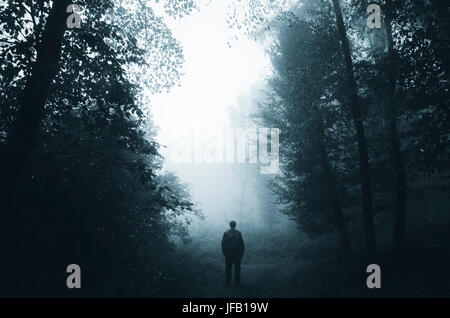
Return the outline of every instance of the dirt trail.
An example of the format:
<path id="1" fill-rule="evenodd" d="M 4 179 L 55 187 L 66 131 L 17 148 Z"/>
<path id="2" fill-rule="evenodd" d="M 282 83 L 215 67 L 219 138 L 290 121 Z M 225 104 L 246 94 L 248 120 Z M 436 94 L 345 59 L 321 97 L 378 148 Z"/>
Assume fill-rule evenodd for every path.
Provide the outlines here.
<path id="1" fill-rule="evenodd" d="M 241 267 L 241 286 L 226 286 L 224 283 L 224 267 L 217 264 L 204 273 L 204 284 L 199 287 L 198 291 L 204 297 L 281 297 L 285 294 L 286 282 L 289 282 L 289 271 L 284 263 L 274 263 L 246 264 L 245 260 Z"/>
<path id="2" fill-rule="evenodd" d="M 296 262 L 293 258 L 292 254 L 286 253 L 284 257 L 274 256 L 273 249 L 252 249 L 253 245 L 251 241 L 247 243 L 248 248 L 242 260 L 241 269 L 241 286 L 236 286 L 232 283 L 230 287 L 225 285 L 225 265 L 224 258 L 219 248 L 215 245 L 209 245 L 204 242 L 193 242 L 193 244 L 184 251 L 193 261 L 193 265 L 187 265 L 189 272 L 189 277 L 179 288 L 178 292 L 183 296 L 196 297 L 278 297 L 290 296 L 288 285 L 292 280 L 292 275 Z"/>

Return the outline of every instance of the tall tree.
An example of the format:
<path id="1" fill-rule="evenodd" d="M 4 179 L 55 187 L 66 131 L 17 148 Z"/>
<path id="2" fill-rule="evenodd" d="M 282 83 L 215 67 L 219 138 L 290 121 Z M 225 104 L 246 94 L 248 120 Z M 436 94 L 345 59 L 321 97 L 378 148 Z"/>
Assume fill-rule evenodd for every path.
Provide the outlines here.
<path id="1" fill-rule="evenodd" d="M 386 103 L 387 109 L 386 113 L 388 117 L 389 127 L 389 137 L 391 146 L 394 165 L 396 172 L 396 194 L 395 207 L 394 242 L 396 248 L 401 248 L 405 230 L 406 200 L 406 178 L 405 165 L 400 144 L 400 139 L 398 131 L 398 125 L 397 94 L 396 89 L 398 72 L 397 68 L 396 55 L 394 44 L 392 27 L 393 13 L 392 2 L 388 0 L 384 6 L 386 35 L 387 35 L 387 57 L 389 70 L 388 87 L 387 86 Z"/>
<path id="2" fill-rule="evenodd" d="M 161 19 L 153 15 L 151 8 L 146 8 L 150 36 L 145 38 L 145 22 L 137 23 L 134 15 L 118 14 L 122 9 L 111 6 L 111 2 L 91 1 L 85 8 L 81 29 L 66 31 L 61 47 L 61 56 L 35 132 L 35 145 L 21 173 L 14 210 L 5 221 L 0 242 L 3 253 L 1 271 L 9 274 L 0 288 L 1 295 L 11 290 L 19 294 L 62 295 L 66 292 L 61 284 L 60 270 L 75 259 L 81 264 L 89 278 L 80 295 L 127 295 L 130 291 L 144 295 L 159 295 L 173 272 L 173 258 L 168 256 L 172 248 L 171 237 L 187 239 L 187 225 L 194 209 L 187 188 L 173 174 L 161 172 L 162 160 L 158 153 L 158 144 L 153 141 L 154 126 L 143 111 L 139 72 L 134 72 L 136 65 L 152 79 L 151 91 L 156 92 L 170 88 L 179 78 L 179 68 L 183 60 L 181 48 Z M 43 38 L 42 25 L 51 9 L 50 1 L 40 8 L 35 0 L 33 10 L 26 6 L 19 21 L 29 20 L 28 11 L 41 10 L 35 17 L 36 27 L 31 21 L 26 27 L 13 23 L 4 29 L 13 45 L 0 46 L 0 50 L 7 58 L 0 63 L 0 93 L 2 97 L 0 124 L 0 148 L 8 147 L 4 136 L 9 136 L 15 126 L 13 120 L 21 110 L 19 101 L 34 69 L 26 67 L 37 59 L 34 55 L 34 40 Z M 0 8 L 0 15 L 16 17 L 18 8 L 12 1 Z M 151 42 L 152 64 L 148 63 L 143 39 Z M 42 270 L 24 273 L 19 264 L 29 264 Z M 31 288 L 25 281 L 37 282 Z M 125 27 L 134 22 L 131 32 Z M 29 33 L 28 27 L 37 33 Z"/>
<path id="3" fill-rule="evenodd" d="M 59 69 L 58 65 L 60 57 L 64 33 L 67 27 L 66 23 L 67 17 L 66 8 L 72 2 L 69 0 L 63 0 L 59 1 L 55 1 L 47 19 L 41 40 L 36 47 L 36 60 L 33 64 L 31 74 L 25 86 L 24 91 L 14 125 L 7 139 L 6 145 L 1 154 L 0 159 L 0 173 L 1 177 L 0 186 L 0 201 L 4 204 L 0 214 L 0 221 L 4 212 L 9 210 L 13 201 L 13 197 L 17 187 L 20 175 L 35 146 L 36 140 L 36 134 L 41 118 L 42 112 L 49 94 L 51 84 Z"/>
<path id="4" fill-rule="evenodd" d="M 341 67 L 339 58 L 328 53 L 339 46 L 339 42 L 333 39 L 332 30 L 324 22 L 296 20 L 287 25 L 282 22 L 278 28 L 277 40 L 271 52 L 274 74 L 268 83 L 271 90 L 269 103 L 261 108 L 260 112 L 265 125 L 279 127 L 282 132 L 282 173 L 273 184 L 273 188 L 284 205 L 286 213 L 294 218 L 305 232 L 312 235 L 321 233 L 336 232 L 344 254 L 352 251 L 341 199 L 343 194 L 336 177 L 336 164 L 340 161 L 339 146 L 334 137 L 337 133 L 336 128 L 340 116 L 336 112 L 340 104 L 336 100 L 336 85 L 339 81 Z"/>
<path id="5" fill-rule="evenodd" d="M 349 99 L 348 101 L 353 121 L 355 127 L 358 147 L 362 195 L 362 210 L 364 227 L 365 243 L 366 252 L 370 254 L 374 253 L 376 249 L 376 239 L 373 222 L 372 195 L 372 189 L 370 177 L 369 157 L 368 152 L 366 137 L 361 110 L 358 98 L 358 90 L 354 74 L 353 64 L 351 50 L 339 0 L 332 0 L 336 21 L 339 38 L 341 42 L 344 57 L 349 93 Z"/>
<path id="6" fill-rule="evenodd" d="M 448 71 L 446 71 L 446 59 L 442 57 L 442 47 L 445 46 L 444 25 L 441 12 L 437 12 L 435 8 L 449 7 L 438 1 L 431 3 L 411 1 L 396 1 L 386 0 L 380 2 L 383 15 L 382 23 L 383 28 L 370 31 L 382 38 L 381 51 L 358 47 L 356 51 L 368 53 L 365 58 L 360 58 L 357 65 L 360 85 L 364 86 L 364 90 L 374 92 L 369 106 L 381 115 L 380 120 L 387 123 L 387 134 L 382 133 L 378 138 L 387 137 L 391 155 L 387 167 L 381 167 L 385 171 L 390 169 L 395 178 L 390 177 L 384 186 L 389 192 L 382 191 L 384 197 L 390 197 L 390 190 L 394 194 L 392 204 L 388 203 L 393 212 L 394 238 L 394 246 L 400 249 L 405 233 L 407 193 L 417 182 L 417 175 L 427 171 L 432 173 L 444 156 L 445 140 L 436 136 L 445 134 L 446 119 L 446 90 L 443 85 L 448 79 Z M 366 15 L 367 1 L 357 1 L 355 5 L 358 17 Z M 383 163 L 383 154 L 373 154 L 374 162 Z M 373 140 L 375 148 L 379 148 L 380 140 Z M 371 113 L 371 117 L 377 117 L 376 113 Z M 426 161 L 418 158 L 427 156 Z M 352 24 L 358 27 L 358 20 Z M 414 147 L 410 142 L 415 138 Z M 367 82 L 364 77 L 373 79 Z M 377 104 L 381 101 L 382 108 Z"/>
<path id="7" fill-rule="evenodd" d="M 0 52 L 8 59 L 16 60 L 8 64 L 11 69 L 2 69 L 6 72 L 4 79 L 11 77 L 15 83 L 23 77 L 27 82 L 14 85 L 20 92 L 13 97 L 17 99 L 17 106 L 5 105 L 4 115 L 10 114 L 14 119 L 6 130 L 0 160 L 0 198 L 3 203 L 0 217 L 11 208 L 20 175 L 28 161 L 36 143 L 37 132 L 42 121 L 42 114 L 50 96 L 57 76 L 63 70 L 61 65 L 80 68 L 82 62 L 66 61 L 70 57 L 69 50 L 80 48 L 80 44 L 63 37 L 65 33 L 82 41 L 91 41 L 91 51 L 83 52 L 85 59 L 89 60 L 88 54 L 94 54 L 95 48 L 106 44 L 121 54 L 117 54 L 132 63 L 137 61 L 136 56 L 129 53 L 124 46 L 139 46 L 146 49 L 140 53 L 146 56 L 143 62 L 147 67 L 129 67 L 128 78 L 137 83 L 144 82 L 153 93 L 169 89 L 176 83 L 180 75 L 178 70 L 183 60 L 181 49 L 162 20 L 155 15 L 152 9 L 139 1 L 133 1 L 130 12 L 121 7 L 122 1 L 105 0 L 97 1 L 86 0 L 78 2 L 85 10 L 88 21 L 83 21 L 80 29 L 69 30 L 66 23 L 69 15 L 66 10 L 71 1 L 67 0 L 55 1 L 31 0 L 26 2 L 19 1 L 6 3 L 0 12 L 5 21 L 1 36 L 2 42 L 7 45 L 2 47 Z M 195 6 L 195 2 L 191 0 L 179 3 L 168 0 L 164 6 L 169 15 L 180 16 L 188 14 Z M 110 32 L 105 28 L 104 17 L 108 19 L 116 18 L 123 23 L 122 29 Z M 146 81 L 136 79 L 140 73 L 150 69 L 145 75 Z M 108 39 L 99 39 L 99 30 L 106 31 L 105 37 L 113 37 Z M 165 72 L 158 69 L 165 64 Z M 153 51 L 150 58 L 148 51 Z"/>
<path id="8" fill-rule="evenodd" d="M 354 67 L 352 58 L 352 54 L 339 0 L 331 0 L 334 10 L 338 34 L 340 40 L 343 53 L 345 68 L 345 72 L 347 79 L 348 96 L 347 101 L 343 104 L 348 104 L 350 109 L 350 114 L 355 128 L 358 147 L 360 174 L 360 180 L 362 196 L 362 217 L 364 229 L 365 243 L 365 248 L 368 254 L 374 253 L 376 249 L 376 237 L 373 222 L 373 198 L 370 174 L 368 146 L 367 143 L 361 108 L 358 98 L 358 89 L 354 73 Z M 275 1 L 268 1 L 258 5 L 244 1 L 237 0 L 231 15 L 232 17 L 230 26 L 239 29 L 243 29 L 245 34 L 256 36 L 260 34 L 262 30 L 279 21 L 284 21 L 288 23 L 305 4 L 309 9 L 325 3 L 317 3 L 310 1 L 301 4 L 290 1 L 279 0 Z M 242 28 L 243 23 L 247 26 Z"/>
<path id="9" fill-rule="evenodd" d="M 334 217 L 338 235 L 340 240 L 341 246 L 345 254 L 349 254 L 351 251 L 351 246 L 347 227 L 344 216 L 339 192 L 336 180 L 335 174 L 332 169 L 329 157 L 324 140 L 325 139 L 323 119 L 319 109 L 316 108 L 317 123 L 318 145 L 323 173 L 324 173 L 324 177 L 331 200 L 332 208 L 334 213 Z"/>

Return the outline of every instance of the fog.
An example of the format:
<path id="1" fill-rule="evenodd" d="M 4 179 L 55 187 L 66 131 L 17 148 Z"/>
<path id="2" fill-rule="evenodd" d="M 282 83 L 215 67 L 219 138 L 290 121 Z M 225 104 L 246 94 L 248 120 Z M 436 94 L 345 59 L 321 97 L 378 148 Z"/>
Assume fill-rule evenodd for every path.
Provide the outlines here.
<path id="1" fill-rule="evenodd" d="M 159 128 L 157 139 L 163 147 L 161 151 L 165 158 L 165 169 L 175 172 L 181 181 L 189 185 L 192 197 L 205 219 L 195 218 L 190 227 L 190 233 L 194 238 L 203 231 L 213 229 L 221 235 L 227 228 L 229 220 L 237 220 L 239 228 L 245 232 L 254 229 L 262 230 L 270 224 L 261 211 L 265 209 L 275 210 L 273 222 L 291 225 L 287 218 L 279 213 L 274 197 L 267 190 L 263 203 L 261 199 L 265 181 L 259 174 L 257 164 L 243 163 L 238 164 L 220 163 L 178 163 L 174 155 L 174 147 L 187 146 L 189 151 L 189 138 L 179 139 L 198 131 L 202 136 L 205 145 L 216 136 L 210 131 L 229 127 L 242 128 L 256 127 L 250 116 L 259 97 L 258 93 L 271 71 L 271 65 L 262 45 L 247 38 L 235 39 L 227 23 L 227 3 L 223 1 L 216 1 L 202 7 L 190 16 L 180 20 L 172 20 L 166 17 L 175 37 L 182 45 L 185 59 L 181 84 L 169 92 L 152 97 L 152 112 L 155 123 Z M 201 146 L 198 154 L 187 154 L 194 156 L 204 156 Z"/>

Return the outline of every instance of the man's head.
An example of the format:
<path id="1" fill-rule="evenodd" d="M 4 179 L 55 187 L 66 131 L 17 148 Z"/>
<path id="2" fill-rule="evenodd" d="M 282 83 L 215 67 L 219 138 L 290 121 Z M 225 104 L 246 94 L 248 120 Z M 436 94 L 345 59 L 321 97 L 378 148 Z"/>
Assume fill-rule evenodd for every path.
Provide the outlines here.
<path id="1" fill-rule="evenodd" d="M 229 224 L 229 225 L 231 229 L 235 229 L 236 225 L 236 222 L 235 221 L 231 221 Z"/>

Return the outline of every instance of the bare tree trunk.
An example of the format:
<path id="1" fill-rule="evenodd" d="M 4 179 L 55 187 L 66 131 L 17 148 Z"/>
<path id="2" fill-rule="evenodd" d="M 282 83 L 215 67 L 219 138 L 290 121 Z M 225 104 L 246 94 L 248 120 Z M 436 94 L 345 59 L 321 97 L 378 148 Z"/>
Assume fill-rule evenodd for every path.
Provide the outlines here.
<path id="1" fill-rule="evenodd" d="M 396 196 L 394 230 L 394 243 L 396 250 L 402 247 L 403 240 L 405 229 L 406 199 L 406 176 L 403 155 L 401 151 L 397 123 L 397 102 L 395 97 L 396 93 L 396 83 L 397 73 L 396 56 L 393 45 L 392 26 L 391 27 L 392 19 L 388 8 L 385 12 L 385 25 L 388 43 L 388 47 L 389 81 L 387 95 L 387 113 L 389 125 L 389 137 L 391 145 L 393 160 L 397 175 L 396 176 Z"/>
<path id="2" fill-rule="evenodd" d="M 61 52 L 63 37 L 66 27 L 66 8 L 70 4 L 71 0 L 58 0 L 53 2 L 53 7 L 47 20 L 45 28 L 42 37 L 42 41 L 36 46 L 37 54 L 37 58 L 26 84 L 16 120 L 8 137 L 6 146 L 0 157 L 0 201 L 2 205 L 0 212 L 0 221 L 4 215 L 12 206 L 13 198 L 17 188 L 19 178 L 35 146 L 37 130 L 41 121 L 41 115 L 48 97 L 51 84 L 59 69 L 58 64 Z"/>
<path id="3" fill-rule="evenodd" d="M 335 219 L 335 223 L 341 246 L 345 255 L 351 254 L 351 245 L 345 220 L 340 200 L 337 186 L 335 176 L 331 168 L 329 159 L 324 140 L 323 121 L 322 117 L 316 109 L 317 116 L 318 126 L 318 137 L 319 141 L 318 143 L 321 159 L 321 165 L 324 172 L 325 180 L 330 196 Z"/>
<path id="4" fill-rule="evenodd" d="M 372 192 L 370 178 L 369 159 L 365 133 L 357 93 L 356 81 L 354 77 L 353 64 L 351 56 L 350 45 L 347 36 L 339 0 L 332 0 L 335 13 L 338 31 L 343 51 L 346 70 L 346 74 L 349 87 L 350 108 L 356 130 L 360 167 L 362 194 L 362 210 L 365 235 L 365 249 L 368 254 L 373 254 L 376 250 L 376 240 L 373 222 L 372 199 Z"/>

